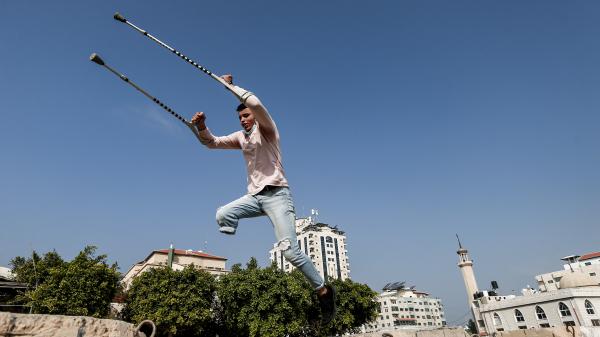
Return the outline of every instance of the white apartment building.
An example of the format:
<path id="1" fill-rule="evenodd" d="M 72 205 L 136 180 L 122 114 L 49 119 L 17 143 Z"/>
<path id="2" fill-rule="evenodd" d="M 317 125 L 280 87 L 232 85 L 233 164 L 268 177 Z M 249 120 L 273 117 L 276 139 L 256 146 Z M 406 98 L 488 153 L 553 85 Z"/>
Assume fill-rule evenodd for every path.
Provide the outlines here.
<path id="1" fill-rule="evenodd" d="M 378 295 L 377 300 L 379 304 L 377 319 L 373 322 L 362 327 L 363 332 L 367 333 L 372 332 L 387 331 L 403 329 L 423 330 L 440 328 L 446 326 L 446 321 L 442 303 L 440 299 L 431 297 L 428 293 L 421 291 L 415 290 L 415 287 L 405 287 L 403 282 L 397 282 L 386 285 L 383 289 L 383 292 Z"/>
<path id="2" fill-rule="evenodd" d="M 486 335 L 501 331 L 569 326 L 594 327 L 600 326 L 600 278 L 600 252 L 592 253 L 581 256 L 574 255 L 562 258 L 569 263 L 564 265 L 562 270 L 535 276 L 538 283 L 538 289 L 534 289 L 528 286 L 522 290 L 522 295 L 498 295 L 495 290 L 481 291 L 469 285 L 474 282 L 467 282 L 468 279 L 475 279 L 472 270 L 472 262 L 468 256 L 467 251 L 461 246 L 458 253 L 460 257 L 459 266 L 463 271 L 470 306 L 477 325 L 480 335 Z"/>
<path id="3" fill-rule="evenodd" d="M 349 278 L 350 268 L 347 254 L 346 237 L 344 232 L 335 227 L 322 223 L 317 223 L 312 217 L 296 219 L 296 231 L 299 247 L 312 261 L 321 275 L 326 280 L 329 278 L 345 280 Z M 278 268 L 287 272 L 291 272 L 295 267 L 290 264 L 284 257 L 281 250 L 276 243 L 270 251 L 270 260 L 276 262 Z"/>

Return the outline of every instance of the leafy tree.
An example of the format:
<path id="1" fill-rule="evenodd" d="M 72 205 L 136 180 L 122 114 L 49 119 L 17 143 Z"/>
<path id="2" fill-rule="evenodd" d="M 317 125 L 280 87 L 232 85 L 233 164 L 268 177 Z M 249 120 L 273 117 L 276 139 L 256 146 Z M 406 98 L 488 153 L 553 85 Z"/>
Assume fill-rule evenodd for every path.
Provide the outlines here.
<path id="1" fill-rule="evenodd" d="M 56 252 L 47 253 L 43 259 L 38 260 L 40 256 L 33 255 L 32 259 L 17 257 L 11 261 L 17 280 L 30 283 L 30 287 L 20 299 L 32 307 L 35 313 L 74 315 L 81 315 L 97 317 L 104 317 L 108 315 L 110 302 L 117 290 L 119 275 L 116 264 L 109 266 L 106 261 L 106 255 L 95 256 L 96 246 L 87 246 L 71 262 L 64 262 Z M 35 269 L 32 267 L 35 260 Z"/>
<path id="2" fill-rule="evenodd" d="M 468 333 L 473 334 L 478 334 L 478 332 L 476 324 L 474 320 L 470 318 L 467 324 L 467 329 L 466 329 Z"/>
<path id="3" fill-rule="evenodd" d="M 175 271 L 167 267 L 150 269 L 134 279 L 126 294 L 126 306 L 123 312 L 124 319 L 133 322 L 139 322 L 145 319 L 150 319 L 156 324 L 159 336 L 214 336 L 213 328 L 212 305 L 216 288 L 216 282 L 214 276 L 205 271 L 199 270 L 192 266 L 188 266 L 180 271 Z"/>
<path id="4" fill-rule="evenodd" d="M 316 320 L 318 313 L 315 309 L 315 298 L 303 275 L 299 273 L 286 274 L 273 265 L 267 268 L 262 269 L 257 266 L 256 258 L 252 258 L 244 269 L 239 265 L 233 266 L 230 274 L 221 277 L 217 291 L 220 307 L 220 318 L 221 328 L 218 336 L 291 336 L 289 337 L 311 335 L 311 322 Z"/>
<path id="5" fill-rule="evenodd" d="M 377 316 L 377 309 L 379 305 L 376 301 L 377 293 L 371 289 L 367 285 L 354 282 L 349 279 L 343 281 L 339 280 L 332 280 L 332 283 L 335 287 L 337 291 L 337 313 L 333 321 L 328 325 L 321 329 L 321 333 L 326 336 L 350 333 L 358 333 L 362 325 L 368 322 L 375 320 Z"/>
<path id="6" fill-rule="evenodd" d="M 303 275 L 297 270 L 291 273 L 286 273 L 278 269 L 275 264 L 265 269 L 258 268 L 256 261 L 253 257 L 244 269 L 238 265 L 234 266 L 231 273 L 220 278 L 218 293 L 222 329 L 218 335 L 223 336 L 328 336 L 357 331 L 361 325 L 376 318 L 378 305 L 375 299 L 376 293 L 367 286 L 348 280 L 342 281 L 336 280 L 332 281 L 337 290 L 337 316 L 328 326 L 320 326 L 318 299 Z"/>
<path id="7" fill-rule="evenodd" d="M 12 267 L 12 272 L 15 276 L 15 281 L 28 284 L 32 288 L 39 284 L 44 283 L 48 278 L 50 274 L 50 270 L 53 268 L 62 268 L 66 263 L 59 255 L 56 251 L 48 252 L 41 258 L 38 253 L 34 251 L 31 257 L 24 257 L 18 256 L 12 259 L 10 263 Z"/>

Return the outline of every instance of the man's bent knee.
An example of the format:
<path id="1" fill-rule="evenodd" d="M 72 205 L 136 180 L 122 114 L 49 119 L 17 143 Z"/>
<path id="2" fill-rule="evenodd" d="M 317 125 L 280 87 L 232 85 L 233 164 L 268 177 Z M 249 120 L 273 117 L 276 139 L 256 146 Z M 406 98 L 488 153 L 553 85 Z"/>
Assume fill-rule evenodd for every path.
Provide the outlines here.
<path id="1" fill-rule="evenodd" d="M 278 241 L 277 247 L 281 250 L 284 257 L 293 265 L 297 267 L 302 261 L 303 259 L 302 253 L 298 246 L 293 244 L 290 239 L 286 238 Z"/>
<path id="2" fill-rule="evenodd" d="M 216 216 L 216 220 L 219 226 L 220 226 L 219 231 L 222 233 L 231 235 L 235 234 L 237 225 L 236 220 L 230 216 L 224 207 L 217 208 Z"/>

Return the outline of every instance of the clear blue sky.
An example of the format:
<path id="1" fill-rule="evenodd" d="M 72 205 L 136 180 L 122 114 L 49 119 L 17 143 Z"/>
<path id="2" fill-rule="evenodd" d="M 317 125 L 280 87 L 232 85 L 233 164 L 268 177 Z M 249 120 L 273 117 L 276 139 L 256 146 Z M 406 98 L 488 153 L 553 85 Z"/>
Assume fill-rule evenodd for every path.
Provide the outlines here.
<path id="1" fill-rule="evenodd" d="M 111 17 L 116 11 L 217 73 L 233 72 L 238 84 L 257 93 L 271 112 L 281 131 L 284 161 L 299 216 L 308 215 L 312 207 L 320 209 L 320 220 L 347 231 L 352 278 L 379 291 L 387 282 L 404 280 L 444 300 L 449 323 L 462 323 L 467 309 L 464 287 L 456 265 L 457 232 L 473 256 L 479 284 L 483 288 L 496 279 L 504 293 L 535 283 L 532 276 L 560 268 L 559 257 L 600 250 L 600 19 L 600 3 L 593 1 L 339 1 L 315 2 L 269 1 L 252 2 L 142 1 L 0 1 L 0 227 L 0 265 L 6 266 L 14 256 L 55 249 L 69 259 L 86 245 L 95 244 L 125 271 L 154 249 L 167 248 L 171 241 L 178 248 L 202 249 L 229 259 L 228 266 L 255 256 L 266 266 L 274 237 L 267 218 L 242 222 L 237 237 L 220 236 L 214 218 L 215 208 L 245 193 L 245 170 L 240 152 L 210 151 L 201 146 L 186 128 L 110 73 L 87 60 L 92 51 L 186 117 L 203 110 L 214 133 L 225 134 L 239 129 L 234 110 L 237 101 L 214 81 Z"/>

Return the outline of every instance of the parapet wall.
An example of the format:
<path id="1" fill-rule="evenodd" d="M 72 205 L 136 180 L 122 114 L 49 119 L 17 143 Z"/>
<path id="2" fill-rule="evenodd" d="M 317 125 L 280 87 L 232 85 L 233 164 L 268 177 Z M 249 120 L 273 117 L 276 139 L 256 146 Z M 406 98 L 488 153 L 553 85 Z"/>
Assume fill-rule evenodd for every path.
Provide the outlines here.
<path id="1" fill-rule="evenodd" d="M 472 337 L 461 328 L 440 328 L 442 329 L 426 330 L 384 330 L 377 332 L 368 333 L 352 335 L 351 337 L 418 337 Z"/>
<path id="2" fill-rule="evenodd" d="M 531 329 L 502 332 L 496 332 L 488 337 L 600 337 L 600 327 L 568 327 L 556 327 L 554 328 L 549 328 Z M 443 328 L 441 329 L 416 331 L 414 330 L 385 330 L 378 332 L 352 335 L 352 337 L 472 337 L 461 328 Z"/>
<path id="3" fill-rule="evenodd" d="M 117 320 L 99 319 L 89 317 L 79 316 L 46 315 L 32 314 L 20 314 L 0 312 L 0 336 L 48 337 L 131 337 L 146 336 L 142 333 L 137 334 L 135 326 L 129 323 Z"/>
<path id="4" fill-rule="evenodd" d="M 497 332 L 492 336 L 497 337 L 600 337 L 600 327 L 554 327 L 552 328 L 528 329 L 501 332 Z"/>

